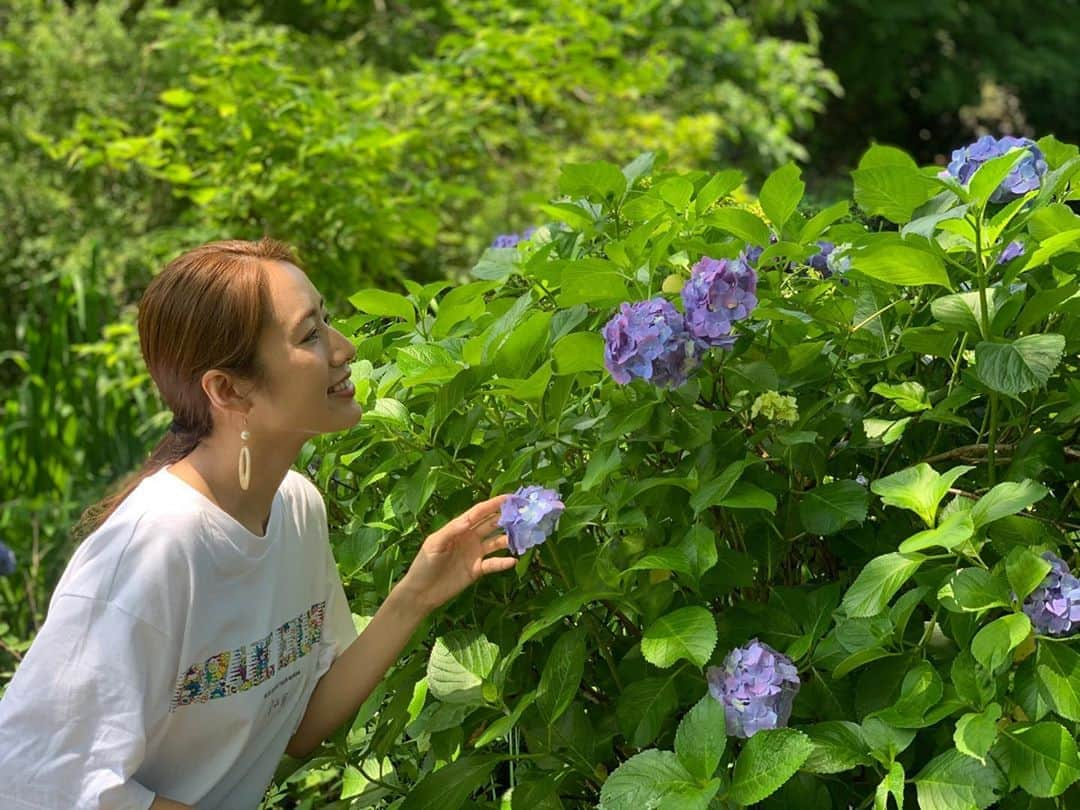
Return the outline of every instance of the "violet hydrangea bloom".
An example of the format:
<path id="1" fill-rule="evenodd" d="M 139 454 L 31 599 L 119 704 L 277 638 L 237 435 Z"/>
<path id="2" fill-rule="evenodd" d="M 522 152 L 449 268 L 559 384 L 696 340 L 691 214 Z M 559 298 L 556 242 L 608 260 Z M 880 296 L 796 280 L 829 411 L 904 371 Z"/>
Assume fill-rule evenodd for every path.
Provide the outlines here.
<path id="1" fill-rule="evenodd" d="M 1024 255 L 1025 251 L 1024 245 L 1021 241 L 1015 240 L 1007 245 L 1002 251 L 997 260 L 997 264 L 1002 265 L 1020 256 Z"/>
<path id="2" fill-rule="evenodd" d="M 634 378 L 645 379 L 658 386 L 678 387 L 684 383 L 689 372 L 697 363 L 694 343 L 683 317 L 669 301 L 661 297 L 638 302 L 621 304 L 619 312 L 608 321 L 601 331 L 605 340 L 604 363 L 613 378 L 621 384 L 627 384 Z"/>
<path id="3" fill-rule="evenodd" d="M 528 227 L 520 234 L 515 233 L 498 235 L 492 242 L 491 247 L 498 248 L 511 248 L 516 247 L 520 242 L 529 240 L 537 228 L 534 227 Z"/>
<path id="4" fill-rule="evenodd" d="M 0 541 L 0 576 L 6 576 L 14 573 L 16 569 L 16 558 L 13 551 L 6 545 Z"/>
<path id="5" fill-rule="evenodd" d="M 794 699 L 800 687 L 800 679 L 791 659 L 755 638 L 745 646 L 731 651 L 724 660 L 722 667 L 709 667 L 707 674 L 710 694 L 724 705 L 726 730 L 729 736 L 748 738 L 760 730 L 785 726 L 789 720 Z"/>
<path id="6" fill-rule="evenodd" d="M 1013 168 L 990 197 L 991 202 L 998 203 L 1008 201 L 1040 187 L 1042 176 L 1047 172 L 1048 165 L 1042 152 L 1032 139 L 1007 136 L 997 139 L 990 135 L 984 135 L 971 145 L 954 150 L 947 168 L 941 175 L 951 175 L 965 185 L 983 163 L 1007 153 L 1014 148 L 1024 148 L 1028 152 Z"/>
<path id="7" fill-rule="evenodd" d="M 507 533 L 509 549 L 514 556 L 519 557 L 528 549 L 544 542 L 557 526 L 559 519 L 565 508 L 556 491 L 536 485 L 531 485 L 520 488 L 503 502 L 500 517 L 496 524 Z"/>
<path id="8" fill-rule="evenodd" d="M 1048 550 L 1042 555 L 1052 566 L 1050 571 L 1039 586 L 1025 600 L 1023 609 L 1037 631 L 1049 635 L 1067 635 L 1080 624 L 1080 579 L 1073 575 L 1064 561 Z"/>
<path id="9" fill-rule="evenodd" d="M 830 255 L 835 248 L 835 243 L 825 240 L 818 240 L 817 244 L 819 248 L 819 252 L 810 257 L 807 261 L 810 267 L 817 271 L 824 278 L 828 278 L 832 273 L 828 261 Z"/>
<path id="10" fill-rule="evenodd" d="M 692 267 L 690 278 L 683 287 L 681 294 L 686 313 L 686 324 L 699 348 L 714 347 L 730 348 L 738 337 L 730 332 L 733 323 L 745 319 L 756 306 L 757 275 L 753 268 L 742 261 L 704 257 Z"/>

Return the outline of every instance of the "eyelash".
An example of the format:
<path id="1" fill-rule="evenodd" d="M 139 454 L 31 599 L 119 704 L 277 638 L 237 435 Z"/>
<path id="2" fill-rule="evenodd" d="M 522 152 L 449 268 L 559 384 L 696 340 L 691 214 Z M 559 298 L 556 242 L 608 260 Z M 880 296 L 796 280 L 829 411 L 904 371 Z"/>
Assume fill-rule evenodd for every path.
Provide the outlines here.
<path id="1" fill-rule="evenodd" d="M 317 327 L 311 331 L 305 339 L 305 343 L 311 341 L 318 333 L 318 329 Z M 331 316 L 328 312 L 325 316 L 324 314 L 323 322 L 327 325 L 329 325 L 331 320 Z"/>

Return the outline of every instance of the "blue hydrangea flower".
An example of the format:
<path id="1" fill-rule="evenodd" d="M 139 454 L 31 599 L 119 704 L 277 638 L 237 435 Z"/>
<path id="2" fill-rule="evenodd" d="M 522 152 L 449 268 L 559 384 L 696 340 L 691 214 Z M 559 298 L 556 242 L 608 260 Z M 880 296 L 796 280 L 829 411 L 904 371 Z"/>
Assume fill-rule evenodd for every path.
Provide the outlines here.
<path id="1" fill-rule="evenodd" d="M 731 651 L 724 660 L 722 667 L 708 667 L 707 674 L 710 694 L 724 705 L 726 729 L 728 736 L 748 738 L 760 730 L 785 726 L 789 720 L 794 699 L 800 687 L 800 679 L 791 659 L 755 638 L 745 646 Z"/>
<path id="2" fill-rule="evenodd" d="M 1023 242 L 1015 240 L 1007 245 L 1002 251 L 997 260 L 997 264 L 1002 265 L 1020 256 L 1024 255 L 1025 249 Z"/>
<path id="3" fill-rule="evenodd" d="M 5 576 L 13 574 L 16 569 L 16 558 L 14 552 L 6 545 L 0 541 L 0 576 Z"/>
<path id="4" fill-rule="evenodd" d="M 678 387 L 684 383 L 687 375 L 697 364 L 694 343 L 683 317 L 669 301 L 659 297 L 640 302 L 621 304 L 619 312 L 608 321 L 602 331 L 605 342 L 604 358 L 605 366 L 615 380 L 621 384 L 627 384 L 634 378 L 645 379 L 658 386 Z"/>
<path id="5" fill-rule="evenodd" d="M 745 319 L 756 306 L 757 275 L 752 267 L 742 261 L 704 257 L 692 267 L 691 276 L 682 289 L 681 295 L 686 313 L 686 324 L 699 348 L 713 347 L 730 348 L 738 337 L 731 332 L 733 323 Z"/>
<path id="6" fill-rule="evenodd" d="M 498 235 L 492 242 L 491 247 L 498 248 L 512 248 L 517 246 L 520 242 L 529 240 L 536 230 L 536 227 L 528 227 L 520 234 L 515 233 Z"/>
<path id="7" fill-rule="evenodd" d="M 1023 609 L 1037 631 L 1049 635 L 1067 635 L 1080 626 L 1080 579 L 1073 575 L 1064 561 L 1051 552 L 1044 552 L 1042 556 L 1052 565 L 1051 570 L 1040 585 L 1025 600 Z"/>
<path id="8" fill-rule="evenodd" d="M 756 269 L 758 260 L 764 251 L 764 246 L 747 244 L 739 254 L 738 259 L 750 268 Z M 778 236 L 774 233 L 770 233 L 769 239 L 770 245 L 778 242 Z"/>
<path id="9" fill-rule="evenodd" d="M 1039 188 L 1042 176 L 1047 172 L 1048 165 L 1042 152 L 1032 139 L 1007 136 L 997 139 L 990 135 L 984 135 L 971 145 L 954 150 L 946 170 L 942 174 L 953 175 L 960 183 L 967 184 L 980 165 L 1015 148 L 1025 148 L 1028 153 L 1014 167 L 990 197 L 990 202 L 999 203 L 1007 201 Z"/>
<path id="10" fill-rule="evenodd" d="M 543 543 L 557 527 L 559 519 L 565 508 L 556 491 L 536 485 L 531 485 L 520 488 L 502 503 L 500 518 L 496 524 L 507 533 L 510 552 L 519 558 L 527 549 Z"/>

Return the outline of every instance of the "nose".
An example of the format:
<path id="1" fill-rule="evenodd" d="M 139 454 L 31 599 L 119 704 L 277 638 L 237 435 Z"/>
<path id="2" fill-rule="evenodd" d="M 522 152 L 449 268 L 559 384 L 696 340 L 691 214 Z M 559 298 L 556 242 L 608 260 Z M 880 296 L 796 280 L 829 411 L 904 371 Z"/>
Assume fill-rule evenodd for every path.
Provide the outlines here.
<path id="1" fill-rule="evenodd" d="M 336 337 L 337 345 L 336 357 L 341 359 L 334 365 L 343 365 L 351 362 L 355 357 L 357 353 L 356 346 L 347 338 L 337 330 L 332 329 Z"/>

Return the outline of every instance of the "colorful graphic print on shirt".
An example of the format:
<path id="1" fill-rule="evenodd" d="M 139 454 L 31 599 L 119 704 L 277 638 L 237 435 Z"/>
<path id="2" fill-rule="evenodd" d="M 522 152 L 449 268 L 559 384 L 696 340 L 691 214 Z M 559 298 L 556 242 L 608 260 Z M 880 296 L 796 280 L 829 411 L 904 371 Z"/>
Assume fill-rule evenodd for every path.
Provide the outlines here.
<path id="1" fill-rule="evenodd" d="M 223 651 L 189 667 L 179 678 L 170 706 L 170 712 L 181 706 L 200 703 L 246 691 L 268 679 L 309 653 L 321 639 L 326 601 L 312 605 L 306 612 L 286 622 L 263 638 L 229 651 Z"/>

